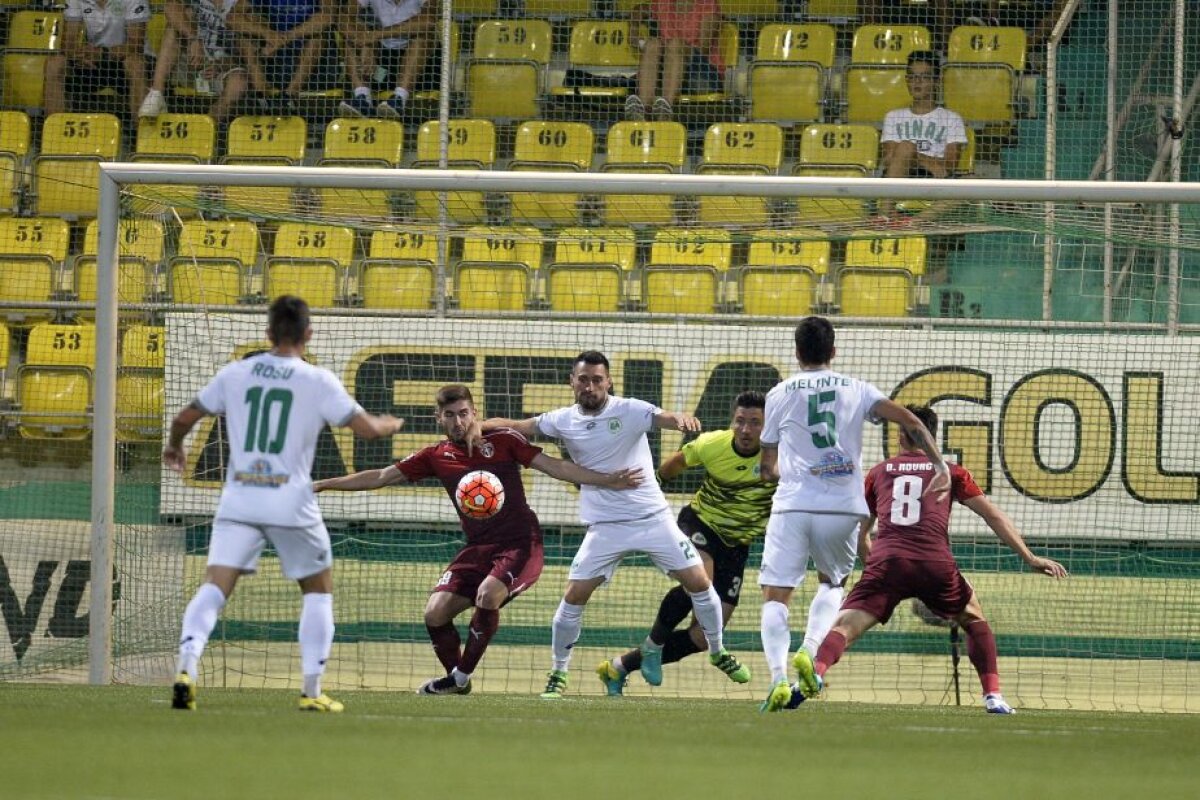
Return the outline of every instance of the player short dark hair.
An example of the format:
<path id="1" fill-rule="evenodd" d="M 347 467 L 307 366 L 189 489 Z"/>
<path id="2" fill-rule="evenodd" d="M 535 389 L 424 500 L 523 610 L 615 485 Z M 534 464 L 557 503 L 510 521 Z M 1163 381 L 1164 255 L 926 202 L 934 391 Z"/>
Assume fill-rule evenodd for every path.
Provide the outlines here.
<path id="1" fill-rule="evenodd" d="M 761 409 L 765 409 L 765 395 L 760 392 L 751 390 L 741 391 L 734 401 L 734 408 L 745 408 L 749 409 L 754 408 Z"/>
<path id="2" fill-rule="evenodd" d="M 474 405 L 473 397 L 471 391 L 465 385 L 457 384 L 452 384 L 444 386 L 438 390 L 436 397 L 436 403 L 439 411 L 447 406 L 460 401 L 465 400 Z"/>
<path id="3" fill-rule="evenodd" d="M 268 308 L 268 337 L 275 344 L 291 344 L 296 345 L 304 343 L 306 333 L 310 325 L 310 314 L 308 304 L 301 298 L 290 295 L 282 295 L 274 300 Z"/>
<path id="4" fill-rule="evenodd" d="M 913 405 L 911 404 L 904 407 L 915 415 L 922 423 L 928 431 L 932 439 L 937 440 L 938 422 L 938 418 L 937 414 L 931 407 L 922 405 Z"/>
<path id="5" fill-rule="evenodd" d="M 914 63 L 923 63 L 930 66 L 932 74 L 935 78 L 939 76 L 940 72 L 940 66 L 937 56 L 933 51 L 927 50 L 917 50 L 910 53 L 907 60 L 907 64 L 910 68 Z"/>
<path id="6" fill-rule="evenodd" d="M 795 330 L 795 339 L 797 355 L 800 361 L 805 364 L 816 365 L 828 363 L 833 357 L 835 334 L 832 324 L 826 318 L 815 316 L 810 316 L 801 320 Z"/>
<path id="7" fill-rule="evenodd" d="M 603 353 L 593 350 L 585 351 L 579 354 L 573 363 L 573 369 L 581 363 L 592 366 L 601 365 L 605 367 L 606 371 L 611 371 L 608 359 Z"/>

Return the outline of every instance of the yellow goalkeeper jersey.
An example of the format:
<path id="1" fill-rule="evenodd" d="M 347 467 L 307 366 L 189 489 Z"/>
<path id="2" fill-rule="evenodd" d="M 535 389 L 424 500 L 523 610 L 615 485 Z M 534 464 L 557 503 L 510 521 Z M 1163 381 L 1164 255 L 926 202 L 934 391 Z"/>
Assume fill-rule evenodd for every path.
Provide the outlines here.
<path id="1" fill-rule="evenodd" d="M 744 544 L 764 534 L 776 486 L 761 479 L 761 451 L 747 457 L 737 453 L 733 444 L 733 430 L 727 429 L 703 434 L 682 447 L 687 466 L 704 466 L 706 476 L 690 504 L 702 521 L 729 543 Z"/>

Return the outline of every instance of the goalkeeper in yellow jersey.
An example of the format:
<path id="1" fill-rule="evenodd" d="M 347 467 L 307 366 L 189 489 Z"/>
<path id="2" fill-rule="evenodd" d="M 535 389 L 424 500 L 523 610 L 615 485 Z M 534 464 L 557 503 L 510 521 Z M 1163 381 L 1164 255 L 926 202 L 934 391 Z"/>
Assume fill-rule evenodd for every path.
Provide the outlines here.
<path id="1" fill-rule="evenodd" d="M 723 624 L 727 624 L 738 602 L 751 540 L 764 534 L 776 485 L 760 477 L 760 436 L 764 425 L 765 397 L 760 392 L 744 391 L 735 400 L 730 428 L 706 433 L 686 444 L 663 464 L 657 475 L 663 483 L 674 478 L 690 467 L 703 466 L 707 472 L 699 490 L 678 515 L 678 525 L 698 550 L 722 605 Z M 656 687 L 662 683 L 662 666 L 706 649 L 704 634 L 694 620 L 686 629 L 676 630 L 692 611 L 691 599 L 678 585 L 665 594 L 650 634 L 641 646 L 598 666 L 597 673 L 610 695 L 622 695 L 629 673 L 640 669 L 646 682 Z"/>

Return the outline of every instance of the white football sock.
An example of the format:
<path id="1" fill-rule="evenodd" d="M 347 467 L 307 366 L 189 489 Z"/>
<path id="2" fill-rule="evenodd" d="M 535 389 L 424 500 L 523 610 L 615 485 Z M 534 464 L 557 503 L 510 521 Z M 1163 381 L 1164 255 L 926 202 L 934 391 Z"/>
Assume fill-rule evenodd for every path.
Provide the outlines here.
<path id="1" fill-rule="evenodd" d="M 333 595 L 326 593 L 304 593 L 303 598 L 303 605 L 299 623 L 299 637 L 302 671 L 304 682 L 303 692 L 305 696 L 315 698 L 321 694 L 321 680 L 331 649 L 334 634 L 333 603 Z"/>
<path id="2" fill-rule="evenodd" d="M 450 673 L 454 679 L 457 686 L 461 687 L 466 685 L 470 681 L 471 675 L 462 672 L 456 667 Z"/>
<path id="3" fill-rule="evenodd" d="M 194 681 L 197 676 L 197 667 L 208 640 L 226 600 L 225 596 L 216 585 L 206 582 L 199 587 L 186 609 L 183 617 L 177 672 L 186 672 Z"/>
<path id="4" fill-rule="evenodd" d="M 573 647 L 579 638 L 582 626 L 582 616 L 585 606 L 569 604 L 564 598 L 554 614 L 552 630 L 553 669 L 563 671 L 568 669 Z"/>
<path id="5" fill-rule="evenodd" d="M 723 647 L 723 623 L 720 599 L 714 587 L 710 584 L 706 590 L 694 593 L 689 592 L 696 619 L 703 631 L 707 642 L 710 654 L 718 653 Z"/>
<path id="6" fill-rule="evenodd" d="M 765 657 L 771 672 L 771 682 L 774 684 L 787 679 L 787 663 L 791 642 L 790 631 L 788 625 L 789 610 L 787 606 L 777 601 L 767 601 L 762 605 L 760 634 Z"/>
<path id="7" fill-rule="evenodd" d="M 844 595 L 844 588 L 820 583 L 810 606 L 808 616 L 803 646 L 814 659 L 821 644 L 836 620 Z"/>

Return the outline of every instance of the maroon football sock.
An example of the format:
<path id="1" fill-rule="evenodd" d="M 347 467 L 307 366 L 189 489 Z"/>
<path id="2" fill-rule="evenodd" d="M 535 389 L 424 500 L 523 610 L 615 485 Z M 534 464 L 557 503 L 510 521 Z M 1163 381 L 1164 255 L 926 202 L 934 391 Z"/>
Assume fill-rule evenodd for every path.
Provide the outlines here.
<path id="1" fill-rule="evenodd" d="M 984 695 L 1000 693 L 1000 682 L 998 674 L 996 642 L 992 631 L 986 620 L 978 620 L 966 626 L 968 657 L 979 675 Z"/>
<path id="2" fill-rule="evenodd" d="M 499 617 L 499 610 L 493 609 L 476 608 L 469 625 L 469 635 L 458 668 L 460 672 L 468 675 L 472 674 L 481 659 L 498 627 Z"/>
<path id="3" fill-rule="evenodd" d="M 427 631 L 436 656 L 448 674 L 459 665 L 461 657 L 460 652 L 461 641 L 459 633 L 453 623 L 449 623 L 439 626 L 431 626 L 427 624 Z"/>
<path id="4" fill-rule="evenodd" d="M 814 665 L 815 673 L 823 677 L 827 670 L 839 661 L 847 646 L 846 637 L 837 630 L 829 630 L 818 650 Z"/>

